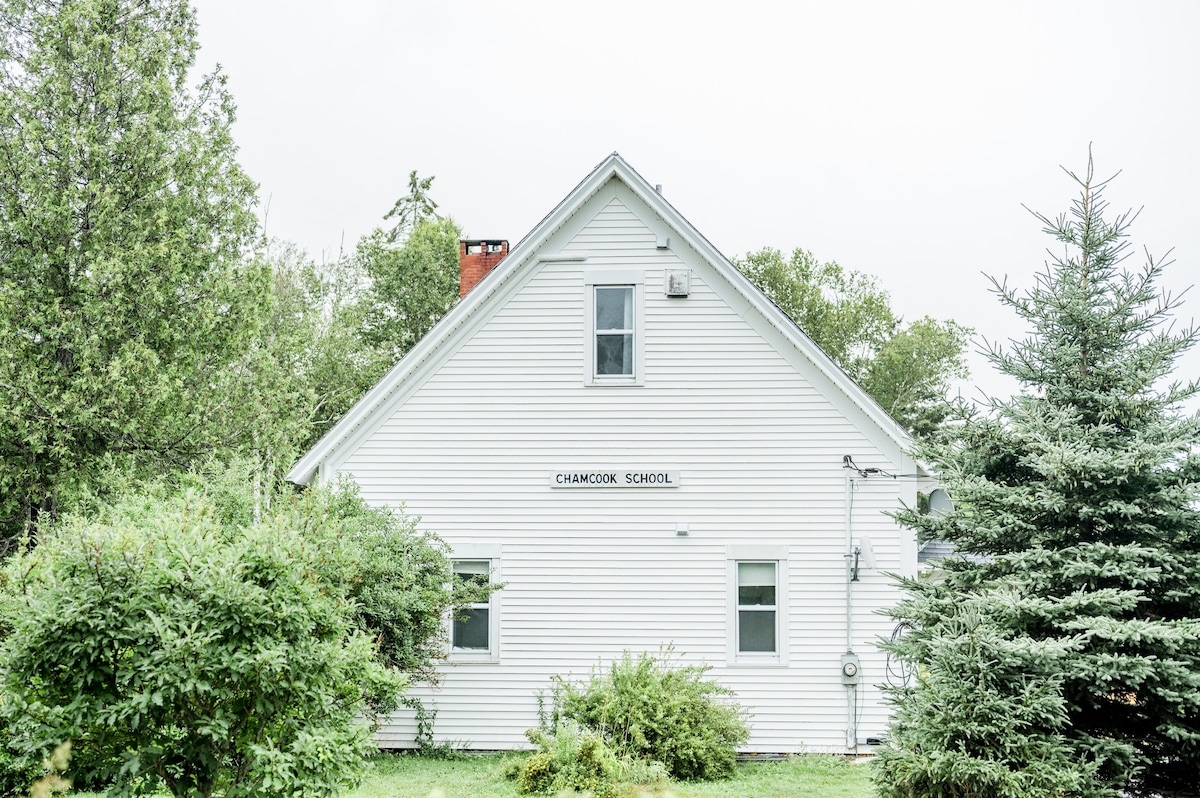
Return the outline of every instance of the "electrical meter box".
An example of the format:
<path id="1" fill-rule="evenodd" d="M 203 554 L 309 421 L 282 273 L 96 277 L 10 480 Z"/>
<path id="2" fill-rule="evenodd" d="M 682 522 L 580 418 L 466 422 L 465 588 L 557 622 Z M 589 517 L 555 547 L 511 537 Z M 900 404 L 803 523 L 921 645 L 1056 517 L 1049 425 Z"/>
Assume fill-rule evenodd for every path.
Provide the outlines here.
<path id="1" fill-rule="evenodd" d="M 841 680 L 844 685 L 852 686 L 860 684 L 860 664 L 858 656 L 852 652 L 846 652 L 841 657 Z"/>

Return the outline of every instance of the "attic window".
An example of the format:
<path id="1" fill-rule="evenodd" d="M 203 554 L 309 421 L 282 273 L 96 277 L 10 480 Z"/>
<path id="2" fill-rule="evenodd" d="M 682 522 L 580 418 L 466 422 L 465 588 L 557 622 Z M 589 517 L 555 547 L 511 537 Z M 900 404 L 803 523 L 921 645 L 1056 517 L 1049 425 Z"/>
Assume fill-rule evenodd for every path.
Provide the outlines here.
<path id="1" fill-rule="evenodd" d="M 597 377 L 625 376 L 632 377 L 634 372 L 634 329 L 633 286 L 597 286 L 595 290 L 595 372 Z"/>
<path id="2" fill-rule="evenodd" d="M 644 376 L 644 273 L 632 270 L 590 269 L 585 271 L 584 324 L 584 381 L 586 385 L 600 386 L 642 385 Z"/>

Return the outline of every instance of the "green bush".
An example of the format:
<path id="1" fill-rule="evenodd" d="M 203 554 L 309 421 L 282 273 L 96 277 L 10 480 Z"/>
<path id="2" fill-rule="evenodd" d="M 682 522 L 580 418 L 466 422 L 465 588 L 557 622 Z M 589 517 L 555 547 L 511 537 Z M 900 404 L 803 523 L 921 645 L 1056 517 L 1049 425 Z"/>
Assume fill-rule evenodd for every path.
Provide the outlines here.
<path id="1" fill-rule="evenodd" d="M 447 613 L 487 600 L 489 594 L 501 586 L 493 583 L 482 584 L 454 579 L 448 546 L 434 535 L 418 530 L 418 519 L 386 508 L 371 508 L 360 498 L 354 483 L 341 483 L 328 497 L 328 512 L 336 518 L 346 545 L 344 554 L 351 576 L 348 593 L 355 603 L 354 621 L 375 639 L 380 661 L 417 679 L 436 683 L 438 676 L 434 663 L 443 657 L 447 645 Z"/>
<path id="2" fill-rule="evenodd" d="M 9 726 L 12 747 L 39 759 L 64 740 L 74 740 L 76 753 L 114 780 L 112 791 L 123 795 L 163 787 L 175 795 L 201 798 L 215 794 L 332 795 L 361 772 L 363 756 L 376 748 L 362 713 L 395 707 L 404 678 L 377 662 L 374 639 L 356 627 L 336 517 L 285 504 L 256 524 L 234 530 L 218 522 L 212 503 L 193 493 L 178 497 L 135 496 L 91 519 L 68 519 L 47 532 L 36 548 L 7 562 L 0 586 L 0 685 L 3 691 L 0 715 Z"/>
<path id="3" fill-rule="evenodd" d="M 0 724 L 0 796 L 28 796 L 30 785 L 46 774 L 45 770 L 35 758 L 24 756 L 9 749 L 5 743 L 9 737 L 6 724 Z"/>
<path id="4" fill-rule="evenodd" d="M 515 780 L 519 794 L 557 794 L 567 792 L 585 793 L 597 798 L 615 798 L 625 784 L 647 784 L 662 781 L 666 776 L 665 769 L 657 763 L 647 764 L 620 757 L 612 752 L 600 734 L 569 721 L 562 721 L 550 732 L 537 728 L 527 731 L 527 737 L 538 749 L 527 759 L 511 764 L 505 775 Z"/>
<path id="5" fill-rule="evenodd" d="M 698 665 L 678 666 L 672 660 L 673 652 L 669 647 L 655 656 L 645 652 L 635 657 L 628 650 L 606 670 L 594 668 L 590 680 L 579 686 L 555 676 L 552 691 L 553 704 L 552 723 L 569 720 L 601 733 L 616 754 L 635 760 L 652 760 L 663 764 L 673 778 L 689 780 L 709 780 L 729 777 L 733 773 L 737 747 L 750 738 L 745 711 L 729 698 L 733 691 L 702 677 L 711 667 Z"/>
<path id="6" fill-rule="evenodd" d="M 353 620 L 357 626 L 375 640 L 379 661 L 416 679 L 433 682 L 439 678 L 434 664 L 445 654 L 447 639 L 446 614 L 486 599 L 501 585 L 454 581 L 448 547 L 437 536 L 419 529 L 419 519 L 386 507 L 371 507 L 360 497 L 357 484 L 344 479 L 328 490 L 310 490 L 300 499 L 287 486 L 255 490 L 255 463 L 237 460 L 231 464 L 214 463 L 198 473 L 180 475 L 175 479 L 184 487 L 200 491 L 212 503 L 219 523 L 230 530 L 252 526 L 263 513 L 276 517 L 286 516 L 300 535 L 317 528 L 334 533 L 337 557 L 324 562 L 322 576 L 346 591 L 353 604 Z M 167 499 L 179 489 L 160 486 Z"/>

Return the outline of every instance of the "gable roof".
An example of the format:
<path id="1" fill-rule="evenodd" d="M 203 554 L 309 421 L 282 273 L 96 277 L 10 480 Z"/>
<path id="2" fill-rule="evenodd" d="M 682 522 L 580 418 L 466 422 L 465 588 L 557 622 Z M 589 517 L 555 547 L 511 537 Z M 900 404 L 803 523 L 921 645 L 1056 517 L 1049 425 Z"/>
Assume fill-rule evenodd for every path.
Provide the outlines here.
<path id="1" fill-rule="evenodd" d="M 385 419 L 405 387 L 437 353 L 453 345 L 466 326 L 511 278 L 540 262 L 552 260 L 555 253 L 541 253 L 543 246 L 574 214 L 612 179 L 617 179 L 663 220 L 670 230 L 704 259 L 808 360 L 902 452 L 912 444 L 908 433 L 811 339 L 806 333 L 728 260 L 659 193 L 616 152 L 608 156 L 551 211 L 464 297 L 290 469 L 286 479 L 297 484 L 310 484 L 320 468 L 363 432 Z"/>

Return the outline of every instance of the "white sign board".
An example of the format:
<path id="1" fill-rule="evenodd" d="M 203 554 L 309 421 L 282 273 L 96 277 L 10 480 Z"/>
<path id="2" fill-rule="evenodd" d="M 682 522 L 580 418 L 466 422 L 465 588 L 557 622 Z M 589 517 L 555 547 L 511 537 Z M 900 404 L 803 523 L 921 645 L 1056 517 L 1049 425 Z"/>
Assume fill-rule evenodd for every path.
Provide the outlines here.
<path id="1" fill-rule="evenodd" d="M 662 468 L 648 468 L 636 470 L 606 469 L 567 470 L 551 472 L 549 476 L 549 483 L 551 488 L 672 488 L 680 486 L 680 475 L 678 470 Z"/>

